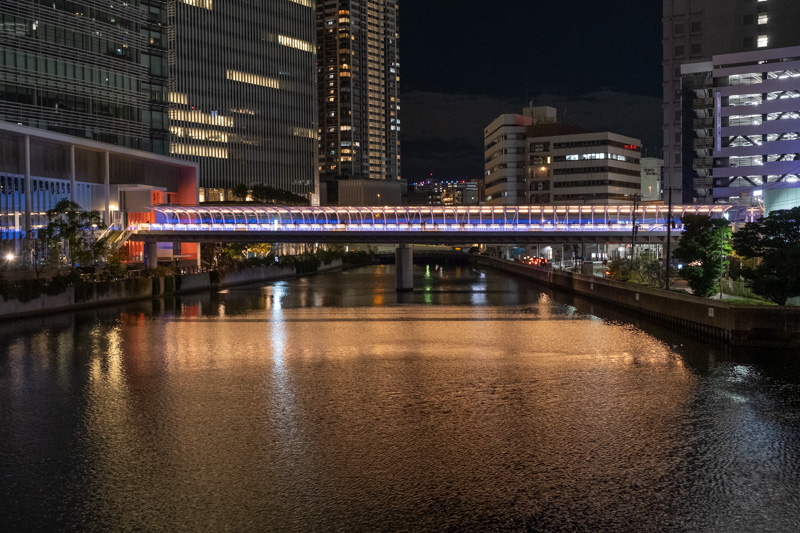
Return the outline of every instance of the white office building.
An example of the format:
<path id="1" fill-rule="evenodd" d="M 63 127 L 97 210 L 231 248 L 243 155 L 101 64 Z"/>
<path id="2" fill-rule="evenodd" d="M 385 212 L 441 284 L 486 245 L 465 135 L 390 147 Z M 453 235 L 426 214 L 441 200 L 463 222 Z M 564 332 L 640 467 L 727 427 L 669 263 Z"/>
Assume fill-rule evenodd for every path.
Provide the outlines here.
<path id="1" fill-rule="evenodd" d="M 522 115 L 506 114 L 495 119 L 485 130 L 485 156 L 486 204 L 491 205 L 553 204 L 600 204 L 630 202 L 641 193 L 640 140 L 610 132 L 591 132 L 578 127 L 557 122 L 556 109 L 549 107 L 526 108 Z"/>

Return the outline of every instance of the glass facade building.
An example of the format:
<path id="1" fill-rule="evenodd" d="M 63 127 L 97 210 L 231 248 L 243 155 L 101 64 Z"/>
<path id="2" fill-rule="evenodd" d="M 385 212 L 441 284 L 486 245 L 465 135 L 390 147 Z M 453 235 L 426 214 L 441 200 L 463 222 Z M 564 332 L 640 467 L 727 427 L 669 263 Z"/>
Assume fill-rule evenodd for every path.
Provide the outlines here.
<path id="1" fill-rule="evenodd" d="M 15 0 L 0 2 L 0 120 L 132 148 L 161 153 L 167 153 L 168 134 L 166 90 L 167 86 L 166 13 L 164 0 L 130 0 L 110 3 L 93 0 Z"/>
<path id="2" fill-rule="evenodd" d="M 319 165 L 320 179 L 328 185 L 328 198 L 334 204 L 337 200 L 335 181 L 343 179 L 385 179 L 396 180 L 400 178 L 400 108 L 399 85 L 400 77 L 398 11 L 398 2 L 394 0 L 317 0 L 317 28 L 319 132 Z"/>
<path id="3" fill-rule="evenodd" d="M 316 107 L 314 38 L 315 26 L 314 3 L 310 0 L 271 0 L 267 2 L 252 0 L 179 0 L 169 3 L 169 110 L 170 154 L 174 157 L 197 161 L 206 199 L 222 199 L 222 191 L 240 184 L 260 183 L 297 193 L 307 193 L 313 189 L 316 165 Z"/>

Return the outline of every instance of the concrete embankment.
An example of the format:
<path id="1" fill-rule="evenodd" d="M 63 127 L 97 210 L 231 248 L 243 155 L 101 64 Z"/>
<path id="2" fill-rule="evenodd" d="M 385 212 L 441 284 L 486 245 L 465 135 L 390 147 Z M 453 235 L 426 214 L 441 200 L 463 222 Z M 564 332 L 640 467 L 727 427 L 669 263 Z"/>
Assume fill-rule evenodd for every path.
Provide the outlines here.
<path id="1" fill-rule="evenodd" d="M 526 265 L 478 255 L 474 260 L 478 266 L 495 268 L 527 278 L 552 288 L 568 291 L 646 317 L 655 322 L 663 323 L 708 339 L 716 339 L 735 345 L 785 345 L 795 347 L 800 346 L 800 308 L 771 306 L 744 306 L 706 299 L 687 294 L 674 293 L 652 288 L 591 276 Z"/>
<path id="2" fill-rule="evenodd" d="M 78 290 L 73 286 L 66 288 L 65 292 L 57 295 L 43 295 L 30 301 L 8 300 L 4 301 L 0 297 L 0 318 L 17 318 L 39 315 L 45 313 L 65 311 L 119 303 L 206 290 L 212 290 L 239 285 L 291 278 L 305 274 L 297 274 L 295 267 L 283 267 L 275 265 L 267 267 L 257 267 L 224 273 L 218 272 L 208 272 L 178 276 L 131 279 L 113 282 L 102 282 L 82 285 Z M 338 259 L 318 267 L 318 273 L 342 269 L 342 261 Z"/>

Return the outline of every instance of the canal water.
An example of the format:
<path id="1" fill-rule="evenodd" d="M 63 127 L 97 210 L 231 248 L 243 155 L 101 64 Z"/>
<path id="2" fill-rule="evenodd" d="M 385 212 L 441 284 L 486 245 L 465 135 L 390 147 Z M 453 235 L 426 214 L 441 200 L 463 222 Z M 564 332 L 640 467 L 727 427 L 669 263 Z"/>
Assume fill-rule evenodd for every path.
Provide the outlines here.
<path id="1" fill-rule="evenodd" d="M 392 266 L 372 267 L 281 282 L 5 323 L 0 327 L 0 528 L 4 531 L 612 531 L 796 531 L 800 520 L 800 354 L 756 349 L 731 352 L 497 272 L 433 265 L 416 269 L 416 293 L 397 296 Z"/>

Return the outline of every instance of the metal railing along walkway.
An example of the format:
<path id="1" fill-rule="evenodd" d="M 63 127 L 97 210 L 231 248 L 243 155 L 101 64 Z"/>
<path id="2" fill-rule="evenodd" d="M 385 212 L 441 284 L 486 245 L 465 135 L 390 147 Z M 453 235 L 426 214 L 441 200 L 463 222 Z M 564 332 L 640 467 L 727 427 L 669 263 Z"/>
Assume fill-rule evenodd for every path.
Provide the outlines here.
<path id="1" fill-rule="evenodd" d="M 169 206 L 154 207 L 156 223 L 128 225 L 134 240 L 298 242 L 374 242 L 435 243 L 439 244 L 472 242 L 495 243 L 520 242 L 593 241 L 630 239 L 635 221 L 638 233 L 637 242 L 665 240 L 667 229 L 667 206 L 638 206 L 635 211 L 631 205 L 607 206 L 526 206 L 450 207 L 434 206 L 358 207 L 204 206 Z M 709 206 L 673 206 L 673 238 L 677 238 L 682 228 L 680 222 L 685 213 L 722 217 L 732 206 L 713 205 Z"/>

